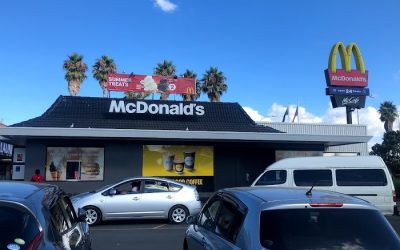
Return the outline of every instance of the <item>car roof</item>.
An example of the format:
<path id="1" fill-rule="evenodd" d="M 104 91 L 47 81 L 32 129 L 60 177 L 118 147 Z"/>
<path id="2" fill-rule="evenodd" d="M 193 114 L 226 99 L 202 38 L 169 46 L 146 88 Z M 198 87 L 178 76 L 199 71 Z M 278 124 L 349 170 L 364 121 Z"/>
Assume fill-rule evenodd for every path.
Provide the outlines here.
<path id="1" fill-rule="evenodd" d="M 196 188 L 196 186 L 176 181 L 173 179 L 165 178 L 161 177 L 147 176 L 132 176 L 134 177 L 129 177 L 122 180 L 123 181 L 117 182 L 120 183 L 126 181 L 138 179 L 144 180 L 145 179 L 157 180 L 164 181 L 172 183 L 183 186 L 191 188 Z M 112 185 L 116 184 L 118 183 L 114 183 Z"/>
<path id="2" fill-rule="evenodd" d="M 295 168 L 297 169 L 302 168 L 300 169 L 309 168 L 314 168 L 351 167 L 357 168 L 380 167 L 380 168 L 385 167 L 383 160 L 377 156 L 317 156 L 313 157 L 303 157 L 287 158 L 277 161 L 266 168 L 271 169 Z"/>
<path id="3" fill-rule="evenodd" d="M 25 205 L 30 206 L 37 200 L 45 200 L 47 201 L 46 205 L 50 206 L 53 199 L 50 198 L 63 191 L 56 186 L 48 184 L 43 184 L 30 182 L 10 181 L 0 181 L 0 200 L 7 201 L 12 201 L 21 203 Z"/>
<path id="4" fill-rule="evenodd" d="M 264 209 L 289 205 L 293 206 L 298 205 L 304 207 L 304 204 L 317 203 L 323 204 L 334 203 L 346 204 L 346 206 L 360 207 L 376 209 L 366 201 L 358 198 L 335 192 L 319 190 L 312 190 L 310 195 L 306 194 L 309 189 L 280 187 L 239 187 L 237 188 L 231 188 L 223 189 L 222 192 L 226 192 L 232 194 L 241 200 L 248 198 L 259 204 Z"/>

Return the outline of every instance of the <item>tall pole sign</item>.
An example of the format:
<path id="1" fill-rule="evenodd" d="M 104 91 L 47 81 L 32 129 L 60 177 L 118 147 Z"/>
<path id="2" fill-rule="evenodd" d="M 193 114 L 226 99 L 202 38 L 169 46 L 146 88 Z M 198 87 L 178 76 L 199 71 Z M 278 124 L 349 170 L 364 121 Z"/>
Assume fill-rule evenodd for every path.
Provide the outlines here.
<path id="1" fill-rule="evenodd" d="M 368 72 L 365 68 L 364 62 L 359 49 L 355 43 L 351 43 L 346 49 L 342 42 L 337 42 L 332 48 L 329 58 L 328 65 L 328 69 L 325 70 L 325 74 L 327 86 L 326 91 L 326 95 L 330 96 L 333 108 L 342 107 L 346 107 L 347 124 L 352 124 L 352 119 L 351 112 L 357 109 L 364 108 L 366 98 L 369 94 L 368 83 Z M 338 51 L 341 61 L 341 69 L 337 69 L 337 64 L 336 60 Z M 357 69 L 351 69 L 351 55 L 354 54 L 354 61 Z"/>

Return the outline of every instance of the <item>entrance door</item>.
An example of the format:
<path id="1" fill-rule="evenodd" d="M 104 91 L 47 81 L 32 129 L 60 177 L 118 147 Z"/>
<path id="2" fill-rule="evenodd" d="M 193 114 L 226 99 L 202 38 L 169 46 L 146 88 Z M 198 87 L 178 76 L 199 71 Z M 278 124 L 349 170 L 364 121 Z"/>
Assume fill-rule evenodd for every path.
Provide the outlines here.
<path id="1" fill-rule="evenodd" d="M 236 177 L 237 177 L 236 182 L 237 186 L 250 186 L 253 182 L 266 168 L 269 165 L 275 161 L 274 151 L 270 151 L 262 149 L 249 149 L 241 154 L 239 159 L 236 172 L 237 172 Z"/>

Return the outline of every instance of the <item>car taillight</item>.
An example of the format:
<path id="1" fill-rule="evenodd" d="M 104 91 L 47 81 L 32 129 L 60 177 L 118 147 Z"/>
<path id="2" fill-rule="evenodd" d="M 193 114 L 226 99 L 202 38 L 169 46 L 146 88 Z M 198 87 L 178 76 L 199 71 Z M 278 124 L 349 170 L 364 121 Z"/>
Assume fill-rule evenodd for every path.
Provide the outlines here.
<path id="1" fill-rule="evenodd" d="M 393 202 L 397 202 L 396 192 L 394 191 L 392 191 Z"/>
<path id="2" fill-rule="evenodd" d="M 27 247 L 26 249 L 29 250 L 37 250 L 40 244 L 43 234 L 42 232 L 39 232 Z"/>
<path id="3" fill-rule="evenodd" d="M 313 207 L 341 207 L 344 205 L 341 203 L 310 203 L 310 206 Z"/>

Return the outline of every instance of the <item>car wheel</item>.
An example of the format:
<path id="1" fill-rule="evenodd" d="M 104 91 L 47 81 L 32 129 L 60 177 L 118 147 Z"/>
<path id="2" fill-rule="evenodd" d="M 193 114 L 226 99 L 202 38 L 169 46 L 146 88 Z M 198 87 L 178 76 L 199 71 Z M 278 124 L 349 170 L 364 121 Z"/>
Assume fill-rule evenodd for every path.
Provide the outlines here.
<path id="1" fill-rule="evenodd" d="M 189 213 L 186 207 L 179 205 L 178 205 L 171 208 L 169 214 L 169 219 L 172 223 L 177 224 L 185 222 L 186 219 L 189 214 Z"/>
<path id="2" fill-rule="evenodd" d="M 102 215 L 101 214 L 100 210 L 98 208 L 91 206 L 89 206 L 84 208 L 86 212 L 86 222 L 90 225 L 94 225 L 98 224 L 101 220 Z"/>

